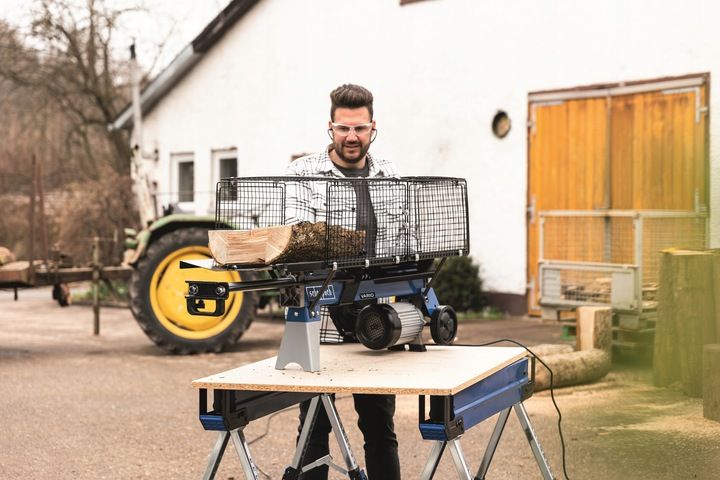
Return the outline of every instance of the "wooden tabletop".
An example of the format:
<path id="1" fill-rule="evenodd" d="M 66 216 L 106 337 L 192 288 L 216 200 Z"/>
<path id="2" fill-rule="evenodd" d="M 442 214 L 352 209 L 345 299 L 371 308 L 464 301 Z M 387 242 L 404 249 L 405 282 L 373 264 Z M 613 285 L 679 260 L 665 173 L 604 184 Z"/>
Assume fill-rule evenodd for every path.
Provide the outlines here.
<path id="1" fill-rule="evenodd" d="M 525 349 L 514 347 L 428 346 L 426 352 L 393 351 L 386 350 L 374 351 L 358 344 L 322 345 L 320 349 L 321 372 L 305 372 L 291 364 L 287 370 L 276 370 L 274 357 L 193 381 L 192 387 L 216 389 L 291 392 L 346 393 L 444 395 L 454 395 L 469 386 L 527 355 Z"/>

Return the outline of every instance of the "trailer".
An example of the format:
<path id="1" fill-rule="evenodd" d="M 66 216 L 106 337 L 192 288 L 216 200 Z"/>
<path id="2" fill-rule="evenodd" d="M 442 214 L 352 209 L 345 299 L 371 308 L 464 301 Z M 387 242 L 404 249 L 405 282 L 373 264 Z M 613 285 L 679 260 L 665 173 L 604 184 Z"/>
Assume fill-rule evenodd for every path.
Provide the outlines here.
<path id="1" fill-rule="evenodd" d="M 14 299 L 18 301 L 18 289 L 49 286 L 53 286 L 52 298 L 58 302 L 60 306 L 66 306 L 70 304 L 70 291 L 67 285 L 71 283 L 91 281 L 93 285 L 94 334 L 98 336 L 100 328 L 100 308 L 99 285 L 101 281 L 111 286 L 111 281 L 128 281 L 132 274 L 132 267 L 123 265 L 117 266 L 103 266 L 99 260 L 99 247 L 100 239 L 96 237 L 93 240 L 93 263 L 89 266 L 71 266 L 64 263 L 58 253 L 54 252 L 53 259 L 43 260 L 38 259 L 0 262 L 0 289 L 14 289 Z"/>

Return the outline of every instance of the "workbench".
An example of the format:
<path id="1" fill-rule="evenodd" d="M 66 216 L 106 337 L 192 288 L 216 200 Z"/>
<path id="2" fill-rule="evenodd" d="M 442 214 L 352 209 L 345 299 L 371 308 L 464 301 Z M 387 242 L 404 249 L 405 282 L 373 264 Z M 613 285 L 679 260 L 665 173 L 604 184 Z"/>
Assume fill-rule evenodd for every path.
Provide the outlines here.
<path id="1" fill-rule="evenodd" d="M 260 478 L 242 431 L 250 422 L 308 399 L 312 400 L 294 457 L 282 479 L 296 479 L 300 472 L 324 463 L 352 478 L 365 479 L 365 475 L 355 459 L 331 396 L 336 393 L 419 395 L 419 426 L 422 438 L 433 442 L 421 479 L 432 479 L 445 448 L 449 448 L 460 479 L 484 479 L 509 415 L 514 410 L 526 435 L 543 477 L 549 480 L 553 477 L 522 402 L 532 395 L 534 364 L 522 347 L 427 346 L 427 352 L 393 351 L 374 351 L 357 344 L 320 346 L 321 372 L 306 372 L 299 368 L 275 369 L 276 357 L 271 358 L 193 381 L 192 386 L 199 389 L 200 421 L 205 429 L 219 431 L 219 436 L 209 458 L 204 478 L 214 478 L 227 444 L 232 440 L 247 478 Z M 301 465 L 304 448 L 317 408 L 326 410 L 345 462 L 346 469 L 334 464 L 329 455 L 307 465 Z M 464 432 L 500 412 L 477 474 L 472 476 L 461 449 L 460 438 Z M 208 408 L 208 392 L 213 405 Z M 426 417 L 426 408 L 429 403 L 429 413 Z"/>

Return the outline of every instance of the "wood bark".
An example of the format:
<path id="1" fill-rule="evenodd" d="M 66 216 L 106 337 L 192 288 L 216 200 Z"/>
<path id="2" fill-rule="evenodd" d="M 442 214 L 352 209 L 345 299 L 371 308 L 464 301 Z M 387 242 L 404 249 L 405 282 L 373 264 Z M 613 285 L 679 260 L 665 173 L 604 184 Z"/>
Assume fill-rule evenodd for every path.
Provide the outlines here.
<path id="1" fill-rule="evenodd" d="M 304 222 L 298 224 L 254 229 L 245 231 L 235 230 L 209 230 L 209 247 L 214 258 L 220 264 L 251 265 L 269 265 L 273 264 L 329 260 L 339 257 L 352 258 L 360 255 L 364 248 L 365 232 L 348 230 L 337 226 L 328 226 L 323 222 L 314 223 Z"/>
<path id="2" fill-rule="evenodd" d="M 659 303 L 658 305 L 654 341 L 653 366 L 654 382 L 656 386 L 667 386 L 680 379 L 680 371 L 678 362 L 677 325 L 674 319 L 676 314 L 675 309 L 675 286 L 674 263 L 673 258 L 669 251 L 661 253 L 660 264 L 660 284 L 658 294 Z"/>
<path id="3" fill-rule="evenodd" d="M 659 300 L 656 324 L 653 367 L 655 384 L 662 387 L 678 382 L 687 395 L 697 397 L 702 396 L 702 353 L 704 344 L 716 342 L 716 322 L 715 303 L 713 297 L 713 255 L 708 252 L 703 252 L 680 250 L 669 250 L 662 253 L 661 260 Z"/>
<path id="4" fill-rule="evenodd" d="M 572 346 L 565 344 L 540 344 L 529 347 L 534 353 L 544 360 L 546 357 L 559 354 L 565 354 L 572 353 L 574 350 Z"/>
<path id="5" fill-rule="evenodd" d="M 703 349 L 703 417 L 720 422 L 720 376 L 718 372 L 720 369 L 720 344 L 706 344 Z"/>
<path id="6" fill-rule="evenodd" d="M 592 349 L 583 351 L 556 354 L 541 358 L 553 372 L 553 387 L 568 386 L 595 381 L 603 377 L 609 372 L 611 365 L 611 358 L 608 352 L 598 349 Z M 536 361 L 535 368 L 535 391 L 550 388 L 550 373 L 540 362 Z"/>

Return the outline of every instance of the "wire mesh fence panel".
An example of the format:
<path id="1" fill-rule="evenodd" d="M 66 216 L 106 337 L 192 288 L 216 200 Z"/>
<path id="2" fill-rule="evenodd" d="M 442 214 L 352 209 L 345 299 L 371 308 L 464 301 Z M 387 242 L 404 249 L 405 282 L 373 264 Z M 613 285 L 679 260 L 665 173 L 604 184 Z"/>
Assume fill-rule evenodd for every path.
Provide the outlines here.
<path id="1" fill-rule="evenodd" d="M 543 215 L 543 230 L 541 260 L 555 260 L 602 263 L 633 264 L 633 222 L 631 217 L 590 216 L 576 213 L 572 215 Z"/>
<path id="2" fill-rule="evenodd" d="M 685 216 L 660 217 L 650 216 L 642 216 L 642 277 L 643 284 L 657 284 L 659 277 L 659 267 L 662 250 L 672 248 L 696 250 L 707 248 L 707 233 L 706 217 L 695 214 L 689 214 Z"/>
<path id="3" fill-rule="evenodd" d="M 329 265 L 335 263 L 339 266 L 356 266 L 395 263 L 402 261 L 468 254 L 469 248 L 467 194 L 466 182 L 462 179 L 438 177 L 375 178 L 296 177 L 263 177 L 222 179 L 218 184 L 216 192 L 216 228 L 242 230 L 303 223 L 325 224 L 325 254 L 323 260 Z"/>
<path id="4" fill-rule="evenodd" d="M 707 247 L 707 235 L 706 214 L 693 212 L 616 211 L 561 211 L 541 212 L 541 264 L 546 266 L 541 277 L 541 303 L 559 305 L 598 304 L 610 304 L 616 307 L 646 309 L 655 307 L 659 272 L 660 252 L 669 248 L 702 249 Z"/>

